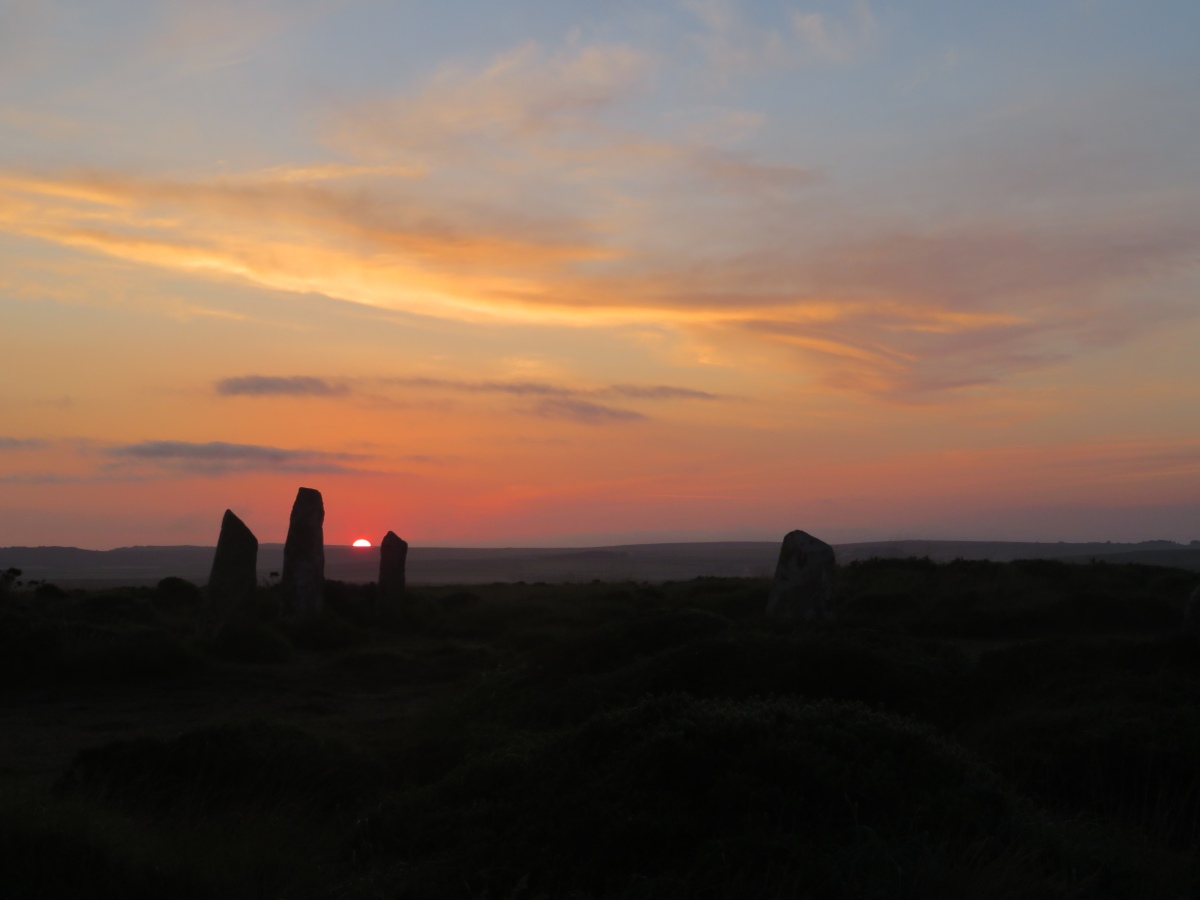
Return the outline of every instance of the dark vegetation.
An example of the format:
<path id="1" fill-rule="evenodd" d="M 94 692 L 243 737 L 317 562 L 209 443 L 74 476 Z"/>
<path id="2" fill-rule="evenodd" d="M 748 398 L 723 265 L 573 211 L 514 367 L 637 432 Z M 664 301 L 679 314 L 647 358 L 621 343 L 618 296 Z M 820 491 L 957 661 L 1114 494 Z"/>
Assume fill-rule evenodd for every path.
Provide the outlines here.
<path id="1" fill-rule="evenodd" d="M 152 588 L 72 593 L 6 579 L 0 597 L 0 871 L 7 897 L 182 898 L 895 897 L 1180 898 L 1200 896 L 1200 645 L 1178 633 L 1194 573 L 1144 566 L 887 560 L 852 564 L 838 571 L 841 619 L 836 627 L 768 621 L 766 581 L 710 578 L 665 584 L 508 585 L 414 590 L 406 607 L 372 617 L 372 587 L 329 582 L 326 612 L 302 622 L 277 621 L 275 585 L 260 589 L 261 621 L 203 647 L 191 637 L 202 593 L 178 578 Z"/>

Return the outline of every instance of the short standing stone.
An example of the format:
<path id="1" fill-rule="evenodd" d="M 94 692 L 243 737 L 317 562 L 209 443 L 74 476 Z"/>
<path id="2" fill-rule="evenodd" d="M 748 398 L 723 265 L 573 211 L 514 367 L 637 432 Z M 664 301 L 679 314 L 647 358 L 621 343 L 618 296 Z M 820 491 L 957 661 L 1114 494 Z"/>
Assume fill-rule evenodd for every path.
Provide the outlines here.
<path id="1" fill-rule="evenodd" d="M 380 564 L 378 584 L 378 603 L 380 610 L 403 603 L 405 595 L 406 563 L 408 544 L 390 530 L 380 543 Z"/>
<path id="2" fill-rule="evenodd" d="M 1183 631 L 1186 634 L 1200 637 L 1200 586 L 1196 586 L 1189 598 L 1185 611 Z"/>
<path id="3" fill-rule="evenodd" d="M 227 627 L 253 623 L 256 619 L 256 571 L 258 540 L 246 525 L 230 510 L 225 510 L 218 541 L 198 624 L 198 634 L 203 639 L 214 639 Z"/>
<path id="4" fill-rule="evenodd" d="M 281 612 L 286 617 L 299 617 L 319 612 L 323 607 L 324 567 L 323 529 L 324 511 L 322 496 L 318 490 L 300 487 L 292 509 L 287 537 L 284 548 L 284 559 L 281 583 Z"/>
<path id="5" fill-rule="evenodd" d="M 767 615 L 772 617 L 829 620 L 835 619 L 834 602 L 834 579 L 836 563 L 832 547 L 804 532 L 799 530 L 791 532 L 784 537 L 767 608 Z"/>

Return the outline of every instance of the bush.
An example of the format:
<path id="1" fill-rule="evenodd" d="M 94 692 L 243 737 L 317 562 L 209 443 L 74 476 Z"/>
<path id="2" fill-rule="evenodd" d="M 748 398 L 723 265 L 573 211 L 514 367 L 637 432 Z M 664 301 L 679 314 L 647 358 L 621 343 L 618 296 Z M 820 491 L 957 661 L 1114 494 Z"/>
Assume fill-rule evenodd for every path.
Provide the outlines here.
<path id="1" fill-rule="evenodd" d="M 370 649 L 353 651 L 332 660 L 330 664 L 337 671 L 367 677 L 374 685 L 425 684 L 452 681 L 483 670 L 494 664 L 494 655 L 484 648 L 467 648 L 448 644 L 431 653 L 417 654 L 388 649 Z"/>
<path id="2" fill-rule="evenodd" d="M 361 645 L 371 639 L 369 633 L 353 625 L 328 609 L 293 621 L 280 620 L 277 624 L 278 629 L 296 646 L 306 650 L 321 652 L 342 650 Z"/>
<path id="3" fill-rule="evenodd" d="M 724 897 L 736 887 L 741 896 L 794 896 L 800 887 L 824 897 L 917 897 L 934 870 L 955 865 L 983 869 L 998 856 L 1020 861 L 1019 880 L 1041 879 L 1052 864 L 1053 852 L 1037 842 L 1017 805 L 991 773 L 971 756 L 915 722 L 853 704 L 805 704 L 791 699 L 703 700 L 676 694 L 654 697 L 597 716 L 575 730 L 542 738 L 516 737 L 469 761 L 432 788 L 414 790 L 381 807 L 359 830 L 356 849 L 406 860 L 399 894 L 414 897 L 443 897 L 465 882 L 475 895 L 508 896 L 525 889 L 532 896 Z"/>
<path id="4" fill-rule="evenodd" d="M 152 592 L 127 589 L 118 589 L 88 594 L 63 612 L 62 619 L 77 620 L 105 626 L 128 625 L 152 625 L 159 622 L 159 617 L 149 601 L 154 596 Z"/>
<path id="5" fill-rule="evenodd" d="M 229 662 L 247 664 L 284 664 L 292 661 L 296 654 L 291 643 L 280 633 L 263 625 L 227 627 L 220 630 L 215 638 L 205 646 L 207 651 L 216 658 Z"/>
<path id="6" fill-rule="evenodd" d="M 216 896 L 201 873 L 184 871 L 166 848 L 155 847 L 166 852 L 148 854 L 143 847 L 130 848 L 127 834 L 122 834 L 108 822 L 98 822 L 82 816 L 52 817 L 43 809 L 6 809 L 0 815 L 0 869 L 4 874 L 4 891 L 7 897 L 54 900 L 73 898 L 94 898 L 98 900 L 157 900 L 164 897 L 192 900 Z"/>
<path id="7" fill-rule="evenodd" d="M 1109 704 L 1034 708 L 997 718 L 972 734 L 971 741 L 1024 791 L 1062 811 L 1085 810 L 1092 815 L 1116 819 L 1137 831 L 1181 849 L 1200 846 L 1200 714 L 1195 707 L 1158 709 L 1132 704 L 1118 708 Z"/>
<path id="8" fill-rule="evenodd" d="M 318 737 L 298 729 L 264 723 L 210 726 L 186 732 L 171 740 L 148 738 L 120 741 L 78 752 L 56 789 L 61 793 L 85 795 L 103 802 L 164 815 L 191 817 L 237 808 L 297 806 L 328 811 L 352 807 L 364 797 L 382 789 L 386 776 L 379 765 L 338 741 Z"/>
<path id="9" fill-rule="evenodd" d="M 159 581 L 155 587 L 156 600 L 168 606 L 196 609 L 202 604 L 202 592 L 196 584 L 178 577 L 170 576 Z"/>
<path id="10" fill-rule="evenodd" d="M 164 629 L 142 626 L 102 627 L 73 623 L 56 624 L 44 623 L 28 627 L 19 639 L 8 643 L 0 660 L 0 670 L 8 681 L 23 683 L 34 681 L 84 681 L 131 682 L 173 680 L 195 676 L 205 669 L 205 661 L 194 649 Z"/>
<path id="11" fill-rule="evenodd" d="M 657 653 L 625 658 L 580 652 L 575 674 L 569 668 L 571 657 L 551 646 L 547 662 L 514 676 L 510 688 L 492 693 L 483 708 L 497 711 L 511 706 L 515 720 L 530 724 L 550 725 L 577 721 L 608 705 L 630 702 L 646 693 L 685 691 L 699 697 L 746 698 L 763 694 L 861 701 L 944 725 L 960 722 L 970 701 L 973 683 L 968 660 L 950 648 L 903 637 L 861 633 L 802 631 L 795 634 L 738 633 L 679 642 Z M 690 619 L 693 628 L 721 631 L 720 625 L 698 617 Z"/>

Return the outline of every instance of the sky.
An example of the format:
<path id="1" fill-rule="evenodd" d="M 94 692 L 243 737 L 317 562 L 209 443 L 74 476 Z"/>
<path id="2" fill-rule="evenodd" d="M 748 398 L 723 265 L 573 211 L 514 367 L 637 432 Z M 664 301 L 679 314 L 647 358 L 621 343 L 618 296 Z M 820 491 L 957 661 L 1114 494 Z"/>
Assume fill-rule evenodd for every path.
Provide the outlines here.
<path id="1" fill-rule="evenodd" d="M 1200 540 L 1200 5 L 1188 0 L 1013 0 L 995 4 L 877 0 L 508 0 L 203 0 L 0 0 L 0 545 L 213 544 L 228 506 L 264 541 L 282 541 L 297 487 L 322 490 L 330 544 L 396 532 L 415 544 L 473 546 L 591 545 L 680 540 L 772 540 L 797 527 L 832 542 L 899 539 Z"/>

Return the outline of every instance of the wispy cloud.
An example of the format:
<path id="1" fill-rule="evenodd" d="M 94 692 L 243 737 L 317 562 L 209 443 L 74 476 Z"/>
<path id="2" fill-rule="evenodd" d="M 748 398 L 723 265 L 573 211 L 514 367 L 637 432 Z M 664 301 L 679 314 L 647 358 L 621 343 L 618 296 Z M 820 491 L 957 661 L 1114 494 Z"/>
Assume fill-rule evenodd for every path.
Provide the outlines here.
<path id="1" fill-rule="evenodd" d="M 27 472 L 7 474 L 0 476 L 0 483 L 18 485 L 49 485 L 72 484 L 80 483 L 89 479 L 74 475 L 52 472 Z"/>
<path id="2" fill-rule="evenodd" d="M 140 443 L 109 448 L 103 453 L 119 461 L 146 464 L 191 474 L 208 475 L 222 475 L 234 472 L 344 473 L 363 471 L 354 465 L 369 458 L 360 454 L 333 452 L 220 442 L 197 443 L 176 441 L 146 441 Z"/>
<path id="3" fill-rule="evenodd" d="M 0 230 L 168 271 L 332 298 L 448 320 L 610 328 L 642 323 L 699 336 L 734 360 L 784 359 L 807 379 L 838 389 L 904 399 L 993 383 L 1077 356 L 1094 346 L 1124 342 L 1196 309 L 1181 284 L 1193 269 L 1200 224 L 1194 187 L 1152 196 L 1116 188 L 1086 216 L 1049 217 L 1037 201 L 1009 207 L 995 201 L 1011 160 L 981 151 L 966 188 L 977 191 L 954 221 L 889 215 L 897 194 L 842 207 L 831 175 L 812 206 L 798 193 L 820 181 L 819 171 L 798 159 L 767 163 L 752 158 L 742 143 L 762 118 L 738 111 L 727 137 L 664 138 L 640 133 L 615 113 L 655 87 L 656 61 L 632 46 L 569 40 L 557 49 L 530 43 L 478 63 L 460 62 L 393 94 L 345 103 L 323 136 L 337 143 L 346 160 L 287 165 L 216 177 L 142 177 L 100 170 L 0 171 Z M 869 7 L 859 4 L 838 17 L 810 12 L 775 14 L 784 49 L 830 62 L 844 61 L 872 40 L 877 27 Z M 458 381 L 433 377 L 394 380 L 390 388 L 581 400 L 617 408 L 620 400 L 707 399 L 649 386 L 580 388 L 528 381 Z M 342 379 L 253 375 L 218 383 L 219 395 L 318 397 L 363 393 L 368 386 Z M 697 0 L 687 6 L 710 33 L 736 35 L 750 13 L 725 0 Z M 770 58 L 772 43 L 749 42 L 750 56 Z"/>
<path id="4" fill-rule="evenodd" d="M 556 397 L 540 401 L 531 411 L 540 417 L 554 419 L 564 419 L 589 424 L 600 424 L 608 422 L 628 422 L 646 420 L 647 416 L 637 411 L 613 407 L 571 397 Z"/>
<path id="5" fill-rule="evenodd" d="M 532 137 L 577 127 L 639 88 L 652 66 L 647 56 L 626 44 L 569 45 L 554 53 L 532 41 L 500 55 L 482 70 L 461 66 L 444 66 L 417 91 L 397 98 L 380 99 L 340 121 L 343 137 L 352 141 L 358 149 L 373 148 L 379 153 L 391 155 L 398 149 L 417 153 L 454 151 L 460 141 L 476 142 L 484 134 L 503 141 L 518 137 Z"/>
<path id="6" fill-rule="evenodd" d="M 856 1 L 843 16 L 797 10 L 771 22 L 757 20 L 735 0 L 681 0 L 681 6 L 696 18 L 704 30 L 693 35 L 693 41 L 703 54 L 710 72 L 722 79 L 757 73 L 770 69 L 817 63 L 844 64 L 858 57 L 873 41 L 878 25 L 869 5 L 861 0 Z"/>
<path id="7" fill-rule="evenodd" d="M 273 376 L 249 375 L 222 379 L 216 382 L 215 389 L 218 394 L 224 396 L 303 396 L 324 397 L 344 395 L 349 392 L 349 386 L 339 383 L 332 383 L 324 379 L 307 376 L 291 376 L 285 377 Z"/>
<path id="8" fill-rule="evenodd" d="M 26 451 L 43 449 L 49 445 L 49 442 L 43 439 L 29 438 L 16 438 L 0 436 L 0 451 Z"/>
<path id="9" fill-rule="evenodd" d="M 822 13 L 795 12 L 791 23 L 808 53 L 828 62 L 845 63 L 851 60 L 874 39 L 877 29 L 877 22 L 868 4 L 862 0 L 853 3 L 852 15 L 847 19 L 834 19 Z"/>
<path id="10" fill-rule="evenodd" d="M 371 397 L 378 388 L 399 388 L 407 391 L 505 395 L 515 398 L 545 399 L 545 403 L 517 409 L 544 418 L 569 418 L 581 421 L 632 421 L 645 418 L 645 414 L 596 403 L 605 398 L 655 402 L 676 401 L 718 401 L 730 399 L 724 395 L 698 389 L 668 385 L 616 384 L 591 388 L 575 387 L 535 380 L 455 379 L 424 376 L 391 377 L 376 379 L 332 379 L 309 376 L 268 376 L 251 375 L 220 379 L 213 387 L 219 396 L 276 397 L 338 397 L 356 393 Z"/>

